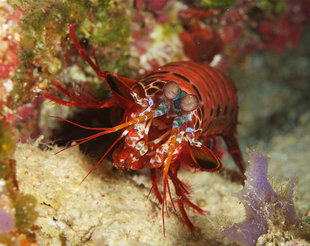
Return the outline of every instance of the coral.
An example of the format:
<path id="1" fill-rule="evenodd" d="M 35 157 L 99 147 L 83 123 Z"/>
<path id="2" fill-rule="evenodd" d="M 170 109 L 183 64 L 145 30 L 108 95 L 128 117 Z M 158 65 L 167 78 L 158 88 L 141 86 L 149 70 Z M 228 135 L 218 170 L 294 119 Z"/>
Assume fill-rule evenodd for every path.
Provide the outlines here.
<path id="1" fill-rule="evenodd" d="M 305 222 L 306 223 L 310 225 L 310 216 L 306 216 L 304 220 Z"/>
<path id="2" fill-rule="evenodd" d="M 150 72 L 159 66 L 174 61 L 186 60 L 187 58 L 183 53 L 182 44 L 179 38 L 179 34 L 182 30 L 181 24 L 177 16 L 180 9 L 184 7 L 182 3 L 171 0 L 169 1 L 136 1 L 135 6 L 137 10 L 133 16 L 132 23 L 132 41 L 130 45 L 130 53 L 131 58 L 129 62 L 130 69 L 136 72 L 134 74 L 136 78 L 138 74 L 142 75 L 149 72 Z"/>
<path id="3" fill-rule="evenodd" d="M 33 223 L 37 218 L 38 214 L 35 210 L 36 199 L 31 195 L 19 192 L 19 187 L 16 178 L 16 169 L 15 160 L 11 159 L 0 159 L 0 244 L 4 242 L 4 245 L 30 245 L 30 243 L 36 244 L 35 234 L 33 232 Z M 19 244 L 12 243 L 17 241 Z"/>
<path id="4" fill-rule="evenodd" d="M 12 217 L 6 212 L 5 211 L 0 209 L 0 234 L 1 232 L 4 233 L 9 233 L 12 229 L 14 226 L 14 221 Z"/>
<path id="5" fill-rule="evenodd" d="M 19 20 L 21 13 L 20 11 L 15 11 L 14 8 L 5 3 L 5 1 L 1 1 L 0 6 L 0 24 L 1 28 L 0 33 L 0 111 L 2 111 L 3 107 L 6 103 L 6 99 L 12 90 L 13 84 L 12 77 L 15 69 L 18 64 L 18 44 L 20 36 L 19 33 L 20 29 L 19 24 Z"/>
<path id="6" fill-rule="evenodd" d="M 238 0 L 199 0 L 200 4 L 205 7 L 221 7 L 225 6 L 226 7 L 235 3 Z"/>
<path id="7" fill-rule="evenodd" d="M 14 203 L 16 211 L 15 218 L 15 222 L 16 226 L 19 227 L 19 230 L 25 232 L 29 229 L 35 221 L 38 216 L 38 214 L 35 210 L 35 206 L 37 202 L 35 197 L 31 195 L 18 194 L 18 195 L 14 201 Z"/>
<path id="8" fill-rule="evenodd" d="M 0 160 L 6 159 L 7 158 L 13 154 L 15 150 L 15 139 L 13 131 L 9 124 L 5 121 L 0 119 Z M 1 171 L 1 167 L 0 169 Z"/>
<path id="9" fill-rule="evenodd" d="M 260 35 L 266 49 L 281 52 L 290 47 L 297 47 L 300 37 L 302 28 L 305 22 L 309 21 L 309 15 L 310 3 L 305 1 L 300 1 L 292 0 L 287 2 L 287 4 L 283 14 L 279 19 L 275 21 L 270 17 L 263 20 L 258 24 L 257 29 L 257 33 Z"/>
<path id="10" fill-rule="evenodd" d="M 269 231 L 279 231 L 284 234 L 293 229 L 300 224 L 299 220 L 297 219 L 293 202 L 293 192 L 296 180 L 291 181 L 287 186 L 283 193 L 276 193 L 270 184 L 267 177 L 267 158 L 261 153 L 257 151 L 253 151 L 247 150 L 250 157 L 250 166 L 245 175 L 247 177 L 244 188 L 236 195 L 240 200 L 246 209 L 246 219 L 242 222 L 237 224 L 230 228 L 224 230 L 222 233 L 228 236 L 228 241 L 231 242 L 235 241 L 243 245 L 256 245 L 258 238 Z"/>
<path id="11" fill-rule="evenodd" d="M 15 108 L 33 100 L 37 94 L 57 77 L 61 75 L 62 71 L 71 65 L 71 61 L 75 58 L 76 51 L 71 51 L 66 38 L 67 28 L 68 23 L 74 23 L 81 26 L 83 31 L 94 46 L 100 45 L 106 48 L 105 55 L 109 54 L 109 57 L 103 58 L 103 64 L 111 64 L 110 56 L 116 56 L 123 57 L 120 53 L 120 45 L 127 43 L 130 34 L 129 30 L 128 13 L 123 5 L 117 4 L 112 1 L 88 1 L 82 0 L 73 2 L 71 1 L 23 1 L 13 0 L 9 2 L 17 9 L 21 9 L 23 13 L 21 24 L 21 34 L 19 47 L 19 64 L 14 77 L 14 84 L 12 95 L 9 100 L 9 106 Z M 122 61 L 114 62 L 111 63 L 115 67 L 116 65 L 123 66 Z M 101 62 L 102 54 L 100 54 L 97 59 Z M 87 45 L 87 41 L 85 40 L 84 44 Z"/>
<path id="12" fill-rule="evenodd" d="M 209 62 L 215 54 L 221 53 L 223 62 L 227 61 L 228 66 L 239 57 L 243 58 L 248 54 L 263 49 L 286 48 L 287 44 L 296 45 L 299 39 L 300 30 L 309 17 L 306 10 L 309 4 L 302 0 L 278 1 L 229 0 L 215 1 L 204 0 L 198 1 L 183 1 L 169 0 L 153 1 L 143 0 L 135 1 L 133 6 L 122 1 L 88 1 L 84 0 L 74 1 L 55 1 L 47 0 L 38 2 L 32 1 L 10 0 L 12 14 L 5 19 L 7 26 L 8 20 L 14 20 L 20 27 L 17 38 L 8 41 L 8 34 L 3 35 L 3 44 L 0 48 L 0 56 L 1 60 L 1 50 L 9 50 L 5 56 L 4 65 L 0 64 L 3 77 L 15 70 L 14 77 L 6 81 L 5 88 L 11 92 L 7 99 L 7 106 L 14 109 L 31 101 L 43 90 L 56 80 L 69 82 L 73 81 L 66 72 L 71 69 L 73 64 L 77 64 L 81 62 L 68 40 L 67 33 L 67 23 L 74 23 L 78 33 L 82 33 L 84 39 L 80 40 L 89 51 L 95 50 L 100 66 L 119 75 L 133 75 L 145 73 L 157 66 L 173 61 L 191 59 L 198 61 Z M 89 75 L 88 81 L 98 82 L 94 77 Z M 187 15 L 186 20 L 179 16 L 185 11 Z M 182 43 L 187 57 L 182 52 Z M 282 12 L 286 13 L 281 19 Z M 132 42 L 129 41 L 132 34 Z M 84 70 L 80 65 L 80 71 Z"/>
<path id="13" fill-rule="evenodd" d="M 15 148 L 15 141 L 13 145 L 7 148 L 5 154 L 2 147 L 2 154 L 0 157 L 0 244 L 5 242 L 5 245 L 17 245 L 12 242 L 18 242 L 22 245 L 22 242 L 29 243 L 36 243 L 35 237 L 30 228 L 32 228 L 34 222 L 37 218 L 38 214 L 35 210 L 36 200 L 32 195 L 20 193 L 16 175 L 16 162 L 12 158 Z M 6 129 L 7 133 L 5 134 L 0 133 L 0 135 L 6 135 L 6 137 L 10 142 L 15 138 L 12 136 L 8 137 L 10 133 L 10 129 Z"/>
<path id="14" fill-rule="evenodd" d="M 219 35 L 215 31 L 211 31 L 208 27 L 203 28 L 197 23 L 189 26 L 188 30 L 184 30 L 180 35 L 180 39 L 183 45 L 185 54 L 192 60 L 202 62 L 206 62 L 210 63 L 213 59 L 215 55 L 220 53 L 222 49 L 222 41 Z"/>
<path id="15" fill-rule="evenodd" d="M 296 47 L 299 41 L 301 31 L 305 23 L 309 22 L 309 2 L 303 0 L 259 1 L 248 0 L 230 1 L 205 1 L 192 1 L 186 2 L 188 8 L 179 10 L 179 17 L 184 27 L 183 35 L 189 36 L 187 29 L 195 24 L 200 26 L 201 30 L 208 28 L 210 33 L 218 33 L 220 37 L 214 40 L 213 44 L 209 42 L 204 42 L 202 38 L 202 33 L 197 38 L 198 32 L 190 33 L 192 37 L 192 42 L 184 42 L 181 34 L 185 53 L 192 59 L 196 61 L 201 61 L 201 57 L 190 54 L 188 50 L 192 50 L 191 53 L 195 54 L 195 50 L 203 50 L 208 53 L 222 54 L 222 64 L 217 65 L 223 69 L 227 69 L 233 64 L 248 59 L 247 55 L 262 50 L 283 51 L 290 47 Z M 222 43 L 223 49 L 217 48 L 214 44 Z M 195 41 L 197 44 L 194 50 L 192 46 Z M 209 62 L 208 58 L 202 62 Z"/>
<path id="16" fill-rule="evenodd" d="M 169 0 L 160 0 L 156 1 L 148 0 L 139 0 L 135 1 L 136 8 L 140 11 L 144 9 L 148 9 L 147 10 L 155 13 L 163 11 L 166 5 Z"/>
<path id="17" fill-rule="evenodd" d="M 19 133 L 19 141 L 24 142 L 28 141 L 30 139 L 36 139 L 40 136 L 42 127 L 40 128 L 39 124 L 42 105 L 43 100 L 44 101 L 43 97 L 37 97 L 37 98 L 30 103 L 29 103 L 18 108 L 16 114 L 18 117 L 13 121 L 12 126 L 15 128 L 20 129 Z"/>
<path id="18" fill-rule="evenodd" d="M 80 60 L 68 40 L 67 23 L 74 23 L 78 33 L 82 33 L 84 39 L 80 40 L 89 51 L 95 50 L 100 66 L 119 75 L 131 75 L 142 74 L 159 65 L 173 61 L 191 59 L 198 61 L 209 62 L 215 54 L 221 53 L 223 62 L 227 61 L 228 66 L 238 58 L 243 58 L 248 54 L 263 49 L 277 49 L 281 51 L 291 45 L 297 45 L 302 27 L 309 20 L 309 3 L 303 0 L 275 1 L 231 0 L 211 1 L 207 0 L 191 1 L 162 0 L 158 1 L 140 0 L 131 5 L 122 1 L 89 1 L 83 0 L 73 1 L 34 1 L 10 0 L 9 15 L 5 17 L 3 22 L 6 28 L 13 21 L 19 25 L 18 35 L 4 34 L 0 48 L 0 70 L 3 77 L 15 71 L 14 78 L 11 74 L 0 90 L 11 92 L 6 99 L 6 105 L 13 109 L 32 101 L 43 90 L 56 80 L 67 81 L 72 81 L 66 72 L 71 69 L 73 64 L 79 64 Z M 98 81 L 88 74 L 87 81 Z M 187 15 L 185 19 L 179 16 L 184 10 Z M 182 52 L 182 43 L 187 57 Z M 132 34 L 132 42 L 129 41 Z M 199 53 L 207 53 L 206 56 Z M 80 65 L 80 71 L 84 70 Z"/>
<path id="19" fill-rule="evenodd" d="M 46 122 L 41 122 L 42 99 L 41 94 L 50 85 L 56 81 L 67 82 L 86 82 L 90 81 L 95 85 L 99 79 L 93 79 L 94 74 L 85 72 L 77 51 L 70 46 L 70 42 L 67 38 L 68 23 L 75 23 L 79 32 L 83 32 L 83 38 L 81 42 L 85 48 L 96 51 L 97 61 L 106 69 L 122 74 L 126 74 L 128 53 L 124 52 L 128 44 L 130 33 L 129 25 L 130 13 L 124 4 L 120 4 L 114 1 L 87 1 L 83 0 L 75 1 L 42 1 L 38 2 L 30 1 L 8 0 L 9 3 L 0 3 L 0 24 L 3 28 L 0 33 L 0 108 L 2 112 L 0 116 L 11 123 L 13 128 L 17 129 L 17 139 L 25 140 L 37 138 L 42 131 L 46 131 Z M 107 95 L 102 88 L 103 96 Z M 104 46 L 104 50 L 99 48 Z"/>

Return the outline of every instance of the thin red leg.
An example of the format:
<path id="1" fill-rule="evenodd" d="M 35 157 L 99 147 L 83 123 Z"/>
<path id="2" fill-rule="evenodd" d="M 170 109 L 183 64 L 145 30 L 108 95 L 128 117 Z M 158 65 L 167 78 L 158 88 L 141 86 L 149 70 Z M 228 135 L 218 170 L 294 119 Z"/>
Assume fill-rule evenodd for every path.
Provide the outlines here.
<path id="1" fill-rule="evenodd" d="M 185 202 L 187 204 L 195 210 L 201 214 L 209 213 L 198 206 L 191 202 L 188 197 L 189 193 L 182 181 L 178 179 L 177 174 L 177 170 L 174 172 L 169 171 L 169 176 L 172 181 L 174 185 L 176 194 L 178 198 L 178 200 L 177 201 L 180 212 L 185 222 L 190 229 L 190 230 L 194 230 L 194 226 L 188 217 L 184 207 Z"/>
<path id="2" fill-rule="evenodd" d="M 110 107 L 115 106 L 115 102 L 111 99 L 107 99 L 103 100 L 97 98 L 93 96 L 88 92 L 84 90 L 82 91 L 77 89 L 73 89 L 73 93 L 68 89 L 61 86 L 60 83 L 56 82 L 55 85 L 60 92 L 67 96 L 70 100 L 66 100 L 60 99 L 56 97 L 53 94 L 55 93 L 44 93 L 44 96 L 48 99 L 62 105 L 73 107 L 88 108 L 106 108 Z"/>
<path id="3" fill-rule="evenodd" d="M 157 182 L 157 169 L 153 168 L 150 168 L 151 180 L 152 184 L 152 188 L 157 199 L 160 204 L 162 204 L 162 197 L 158 189 Z"/>
<path id="4" fill-rule="evenodd" d="M 234 161 L 237 165 L 240 171 L 244 174 L 246 165 L 245 164 L 243 157 L 241 153 L 237 139 L 237 133 L 236 129 L 233 129 L 229 135 L 223 136 L 225 142 L 227 146 L 228 150 Z"/>
<path id="5" fill-rule="evenodd" d="M 101 70 L 97 62 L 96 58 L 94 59 L 95 61 L 94 63 L 92 59 L 91 59 L 89 55 L 85 49 L 81 47 L 80 43 L 78 41 L 73 24 L 69 24 L 69 28 L 70 34 L 76 48 L 80 54 L 83 58 L 83 59 L 87 61 L 87 62 L 93 69 L 97 74 L 99 77 L 105 80 L 106 78 L 106 74 L 111 73 L 107 71 L 101 71 Z"/>

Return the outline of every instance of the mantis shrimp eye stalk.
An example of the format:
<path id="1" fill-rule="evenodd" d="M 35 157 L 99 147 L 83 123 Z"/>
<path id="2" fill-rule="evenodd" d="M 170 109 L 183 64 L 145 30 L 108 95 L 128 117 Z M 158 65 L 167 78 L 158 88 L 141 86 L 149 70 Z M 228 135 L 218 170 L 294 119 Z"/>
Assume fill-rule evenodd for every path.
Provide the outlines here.
<path id="1" fill-rule="evenodd" d="M 176 100 L 180 97 L 182 92 L 177 83 L 173 81 L 168 81 L 163 88 L 163 93 L 166 98 L 170 100 Z"/>
<path id="2" fill-rule="evenodd" d="M 191 95 L 187 95 L 180 99 L 180 106 L 182 110 L 186 112 L 190 112 L 194 110 L 198 107 L 199 103 L 198 99 L 195 95 L 189 94 Z"/>

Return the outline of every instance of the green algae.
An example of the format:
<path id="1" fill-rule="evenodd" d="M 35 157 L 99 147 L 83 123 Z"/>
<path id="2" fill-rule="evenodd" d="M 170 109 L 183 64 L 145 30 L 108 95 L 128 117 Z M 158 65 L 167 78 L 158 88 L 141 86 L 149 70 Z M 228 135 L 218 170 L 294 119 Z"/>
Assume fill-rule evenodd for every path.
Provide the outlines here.
<path id="1" fill-rule="evenodd" d="M 261 0 L 259 1 L 253 1 L 253 4 L 258 8 L 265 10 L 272 10 L 273 13 L 279 13 L 283 12 L 286 6 L 286 0 Z M 199 2 L 202 7 L 213 8 L 224 7 L 228 7 L 238 2 L 236 1 L 238 0 L 200 0 Z"/>
<path id="2" fill-rule="evenodd" d="M 263 9 L 265 11 L 275 13 L 282 13 L 285 9 L 287 0 L 262 0 L 260 1 L 255 2 L 256 7 Z"/>
<path id="3" fill-rule="evenodd" d="M 25 231 L 30 227 L 31 227 L 37 218 L 38 214 L 35 210 L 35 208 L 37 201 L 35 197 L 31 195 L 27 194 L 18 194 L 15 201 L 14 202 L 14 206 L 16 210 L 15 219 L 15 223 L 17 227 L 18 227 L 20 231 Z"/>
<path id="4" fill-rule="evenodd" d="M 15 151 L 16 143 L 13 131 L 8 123 L 3 120 L 0 120 L 0 160 L 5 160 L 5 159 L 10 157 L 14 152 Z M 1 177 L 1 166 L 0 168 L 0 179 Z"/>
<path id="5" fill-rule="evenodd" d="M 200 0 L 200 4 L 205 7 L 227 7 L 237 2 L 235 1 L 237 0 Z"/>
<path id="6" fill-rule="evenodd" d="M 306 216 L 304 220 L 304 222 L 308 224 L 309 226 L 310 224 L 310 216 Z"/>
<path id="7" fill-rule="evenodd" d="M 68 24 L 71 23 L 75 25 L 79 37 L 87 37 L 94 48 L 99 47 L 108 48 L 110 55 L 110 64 L 114 57 L 114 52 L 119 53 L 119 47 L 125 48 L 128 43 L 130 35 L 129 16 L 129 11 L 126 10 L 126 6 L 121 5 L 112 0 L 98 1 L 79 0 L 73 1 L 66 0 L 62 1 L 55 1 L 49 0 L 39 1 L 9 0 L 10 4 L 14 7 L 17 7 L 24 11 L 24 15 L 21 20 L 21 38 L 19 52 L 19 65 L 16 70 L 14 78 L 14 87 L 11 96 L 9 106 L 14 109 L 24 104 L 32 101 L 39 92 L 46 89 L 52 82 L 62 76 L 62 70 L 72 64 L 72 56 L 75 56 L 77 52 L 72 52 L 72 48 L 71 41 L 68 34 Z M 125 61 L 114 62 L 116 66 L 120 65 L 123 72 Z M 103 66 L 109 62 L 104 59 Z M 118 57 L 122 59 L 123 55 Z"/>

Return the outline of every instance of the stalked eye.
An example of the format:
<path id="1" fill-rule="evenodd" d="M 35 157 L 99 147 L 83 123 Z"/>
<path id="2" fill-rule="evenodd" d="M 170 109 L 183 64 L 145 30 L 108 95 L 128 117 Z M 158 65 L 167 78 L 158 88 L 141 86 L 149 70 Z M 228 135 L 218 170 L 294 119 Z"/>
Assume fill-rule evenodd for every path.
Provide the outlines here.
<path id="1" fill-rule="evenodd" d="M 166 83 L 163 88 L 163 93 L 166 98 L 170 100 L 177 100 L 180 96 L 182 92 L 177 83 L 173 81 L 170 81 Z"/>
<path id="2" fill-rule="evenodd" d="M 180 99 L 180 108 L 184 111 L 189 112 L 195 110 L 198 106 L 199 103 L 198 98 L 194 95 L 190 94 L 185 96 Z"/>

